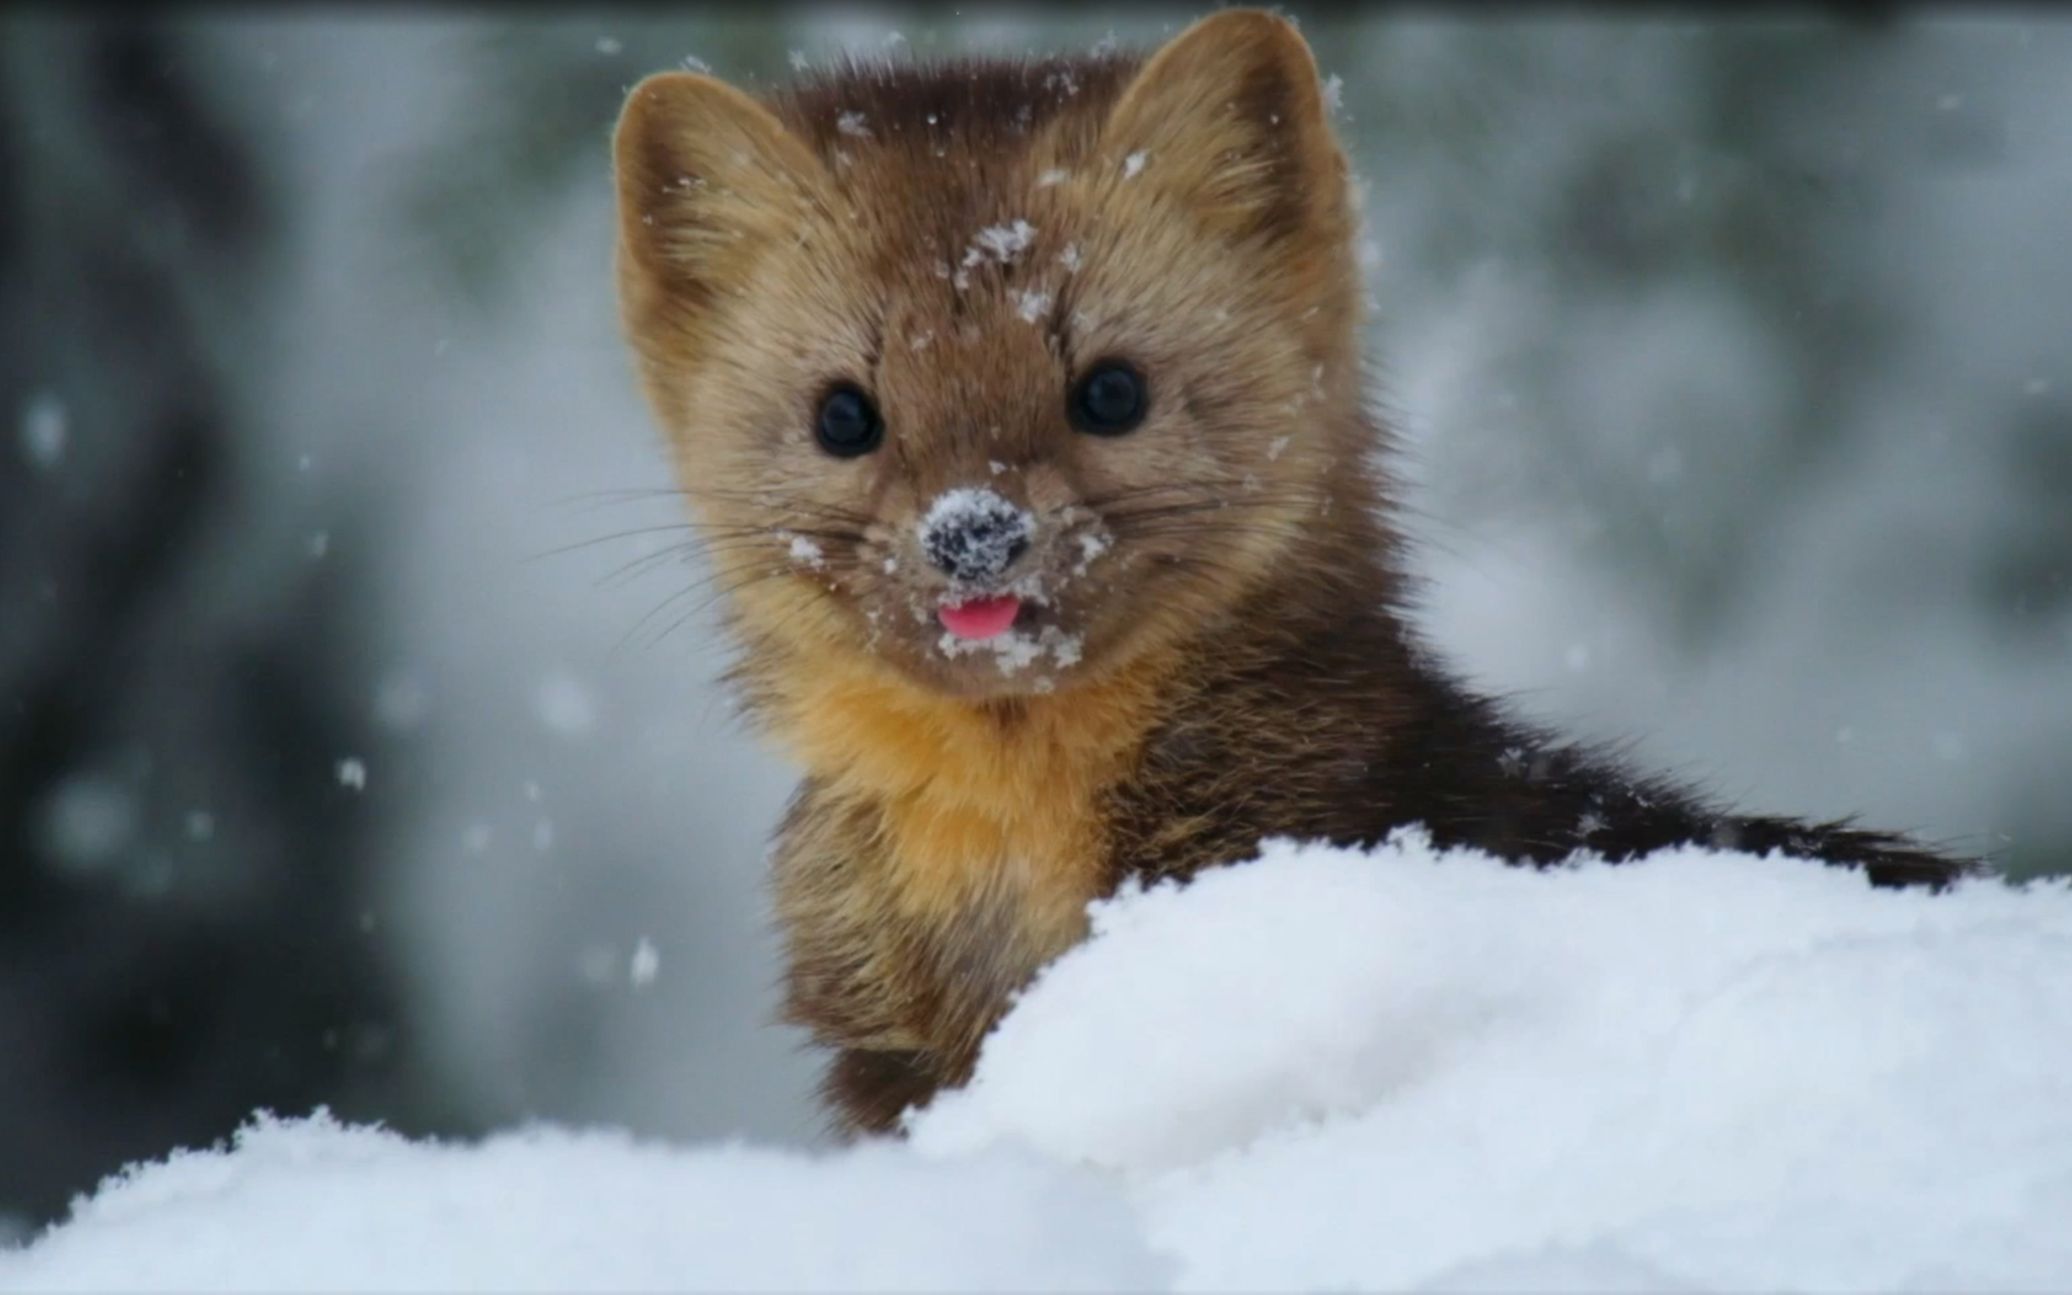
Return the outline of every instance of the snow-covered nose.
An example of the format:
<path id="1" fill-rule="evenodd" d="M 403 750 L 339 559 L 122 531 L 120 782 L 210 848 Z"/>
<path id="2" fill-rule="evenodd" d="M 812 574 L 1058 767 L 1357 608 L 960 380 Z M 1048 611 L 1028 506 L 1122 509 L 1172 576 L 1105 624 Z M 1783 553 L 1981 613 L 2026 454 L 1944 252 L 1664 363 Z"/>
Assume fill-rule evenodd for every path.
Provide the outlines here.
<path id="1" fill-rule="evenodd" d="M 919 543 L 928 560 L 960 584 L 996 585 L 1029 547 L 1035 528 L 1035 519 L 1029 512 L 990 489 L 966 487 L 946 491 L 937 498 L 919 523 Z"/>

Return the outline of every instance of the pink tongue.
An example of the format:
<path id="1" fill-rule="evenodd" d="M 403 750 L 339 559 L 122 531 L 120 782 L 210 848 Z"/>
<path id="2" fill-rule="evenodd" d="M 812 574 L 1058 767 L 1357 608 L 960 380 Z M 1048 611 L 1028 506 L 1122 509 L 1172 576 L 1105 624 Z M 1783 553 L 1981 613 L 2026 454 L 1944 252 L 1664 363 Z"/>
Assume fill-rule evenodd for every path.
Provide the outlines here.
<path id="1" fill-rule="evenodd" d="M 938 614 L 941 623 L 951 633 L 965 639 L 982 640 L 993 638 L 1007 631 L 1013 625 L 1021 606 L 1021 599 L 1011 594 L 940 606 Z"/>

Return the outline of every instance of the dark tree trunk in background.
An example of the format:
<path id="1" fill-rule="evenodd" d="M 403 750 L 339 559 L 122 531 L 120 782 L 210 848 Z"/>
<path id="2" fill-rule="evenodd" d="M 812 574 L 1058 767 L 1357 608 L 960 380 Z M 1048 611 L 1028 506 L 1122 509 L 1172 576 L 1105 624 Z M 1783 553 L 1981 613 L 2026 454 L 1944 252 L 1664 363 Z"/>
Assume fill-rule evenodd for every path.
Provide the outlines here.
<path id="1" fill-rule="evenodd" d="M 0 1215 L 39 1223 L 126 1161 L 223 1138 L 256 1108 L 394 1114 L 401 1075 L 393 992 L 362 890 L 371 838 L 367 799 L 339 780 L 339 760 L 377 760 L 359 644 L 368 614 L 358 571 L 334 556 L 276 560 L 284 545 L 308 541 L 260 529 L 240 462 L 270 416 L 252 394 L 266 366 L 266 283 L 281 221 L 263 143 L 211 102 L 205 49 L 193 40 L 117 17 L 101 21 L 14 17 L 0 22 L 0 384 L 0 856 Z"/>

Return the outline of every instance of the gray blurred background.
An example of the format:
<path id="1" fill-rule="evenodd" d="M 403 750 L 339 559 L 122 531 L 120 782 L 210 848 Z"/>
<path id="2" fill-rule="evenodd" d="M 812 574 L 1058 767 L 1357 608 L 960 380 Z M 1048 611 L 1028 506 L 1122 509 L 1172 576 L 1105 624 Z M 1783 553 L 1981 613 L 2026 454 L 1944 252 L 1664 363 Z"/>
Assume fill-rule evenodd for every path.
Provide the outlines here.
<path id="1" fill-rule="evenodd" d="M 607 136 L 623 91 L 643 72 L 690 63 L 759 86 L 843 48 L 902 58 L 1156 41 L 1198 11 L 1092 7 L 1060 13 L 767 6 L 666 19 L 653 11 L 195 11 L 152 18 L 12 10 L 0 19 L 0 893 L 0 1233 L 21 1236 L 124 1161 L 223 1137 L 252 1109 L 333 1111 L 419 1133 L 463 1135 L 531 1119 L 613 1124 L 668 1138 L 813 1139 L 812 1060 L 770 1017 L 776 972 L 761 887 L 762 847 L 790 777 L 743 734 L 712 682 L 724 656 L 666 531 L 679 518 L 613 317 Z M 1462 670 L 1532 713 L 1767 810 L 1863 817 L 1993 855 L 2018 875 L 2072 867 L 2072 22 L 2043 11 L 1791 20 L 1446 17 L 1300 10 L 1364 184 L 1381 403 L 1401 435 L 1431 639 Z"/>

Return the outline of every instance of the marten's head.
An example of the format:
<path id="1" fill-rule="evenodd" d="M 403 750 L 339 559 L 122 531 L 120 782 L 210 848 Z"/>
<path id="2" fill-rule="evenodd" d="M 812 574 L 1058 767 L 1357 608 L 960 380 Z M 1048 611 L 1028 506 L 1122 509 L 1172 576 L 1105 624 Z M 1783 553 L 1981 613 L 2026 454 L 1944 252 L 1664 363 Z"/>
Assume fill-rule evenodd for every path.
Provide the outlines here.
<path id="1" fill-rule="evenodd" d="M 1358 287 L 1347 176 L 1309 50 L 1291 24 L 1263 12 L 1226 11 L 1198 22 L 1149 57 L 846 66 L 762 103 L 707 75 L 660 73 L 632 91 L 616 133 L 621 306 L 646 384 L 739 623 L 758 650 L 863 653 L 934 689 L 969 698 L 1061 691 L 1227 615 L 1258 582 L 1277 577 L 1358 465 Z"/>

